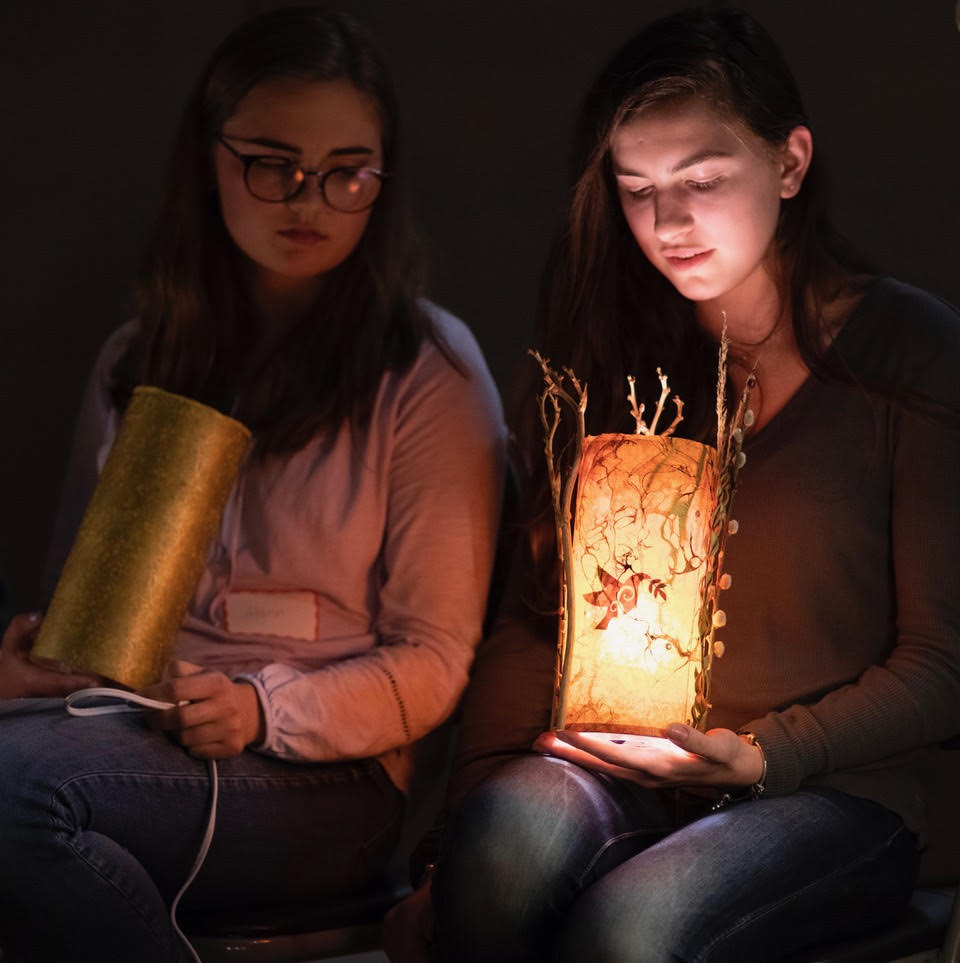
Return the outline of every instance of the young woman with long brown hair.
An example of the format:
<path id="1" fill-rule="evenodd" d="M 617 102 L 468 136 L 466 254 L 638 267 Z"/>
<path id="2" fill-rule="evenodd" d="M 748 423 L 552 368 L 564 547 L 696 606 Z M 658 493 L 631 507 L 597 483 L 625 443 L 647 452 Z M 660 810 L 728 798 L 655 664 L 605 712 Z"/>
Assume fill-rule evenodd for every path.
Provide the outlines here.
<path id="1" fill-rule="evenodd" d="M 960 788 L 956 755 L 939 747 L 960 728 L 960 607 L 955 546 L 960 542 L 960 315 L 928 293 L 870 271 L 831 228 L 825 214 L 811 127 L 791 74 L 771 39 L 749 14 L 730 11 L 680 13 L 648 25 L 613 58 L 588 94 L 581 118 L 578 165 L 567 216 L 546 272 L 538 349 L 556 365 L 567 365 L 589 386 L 588 433 L 633 430 L 623 388 L 632 373 L 649 408 L 659 395 L 658 365 L 686 404 L 679 433 L 710 442 L 718 346 L 725 317 L 731 344 L 731 393 L 755 370 L 754 422 L 745 435 L 746 462 L 735 504 L 739 532 L 726 549 L 727 650 L 714 669 L 708 732 L 677 722 L 663 733 L 680 749 L 656 761 L 583 734 L 548 732 L 556 642 L 557 582 L 550 501 L 535 402 L 538 370 L 525 388 L 520 426 L 531 477 L 527 532 L 521 539 L 513 598 L 480 651 L 465 705 L 448 825 L 432 886 L 439 954 L 448 960 L 774 960 L 812 943 L 858 933 L 890 920 L 905 907 L 926 848 L 925 878 L 956 874 L 957 832 L 948 807 Z"/>
<path id="2" fill-rule="evenodd" d="M 180 633 L 171 677 L 144 693 L 180 707 L 151 713 L 152 731 L 127 715 L 73 719 L 57 698 L 91 681 L 32 665 L 28 657 L 40 616 L 15 617 L 0 650 L 0 946 L 27 960 L 175 960 L 183 953 L 166 912 L 200 845 L 210 792 L 205 760 L 219 759 L 219 801 L 212 849 L 183 905 L 197 909 L 312 901 L 360 887 L 383 867 L 396 842 L 416 759 L 415 742 L 442 722 L 457 703 L 480 632 L 500 500 L 503 436 L 499 399 L 475 341 L 462 323 L 422 297 L 421 256 L 408 214 L 395 99 L 385 66 L 367 33 L 349 17 L 301 7 L 266 13 L 240 26 L 215 52 L 189 101 L 175 147 L 165 204 L 138 291 L 137 318 L 112 335 L 100 355 L 81 409 L 53 556 L 58 570 L 135 384 L 151 384 L 220 408 L 248 425 L 254 441 Z"/>

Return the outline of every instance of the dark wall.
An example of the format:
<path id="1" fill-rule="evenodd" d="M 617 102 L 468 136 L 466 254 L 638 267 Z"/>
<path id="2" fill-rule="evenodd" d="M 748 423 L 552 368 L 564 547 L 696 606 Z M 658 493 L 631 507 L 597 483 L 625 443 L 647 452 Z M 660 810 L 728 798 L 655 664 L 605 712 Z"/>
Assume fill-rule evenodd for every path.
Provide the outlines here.
<path id="1" fill-rule="evenodd" d="M 275 4 L 253 0 L 147 0 L 26 5 L 5 4 L 1 27 L 5 110 L 2 352 L 0 358 L 0 576 L 7 582 L 9 612 L 39 603 L 39 581 L 77 403 L 89 365 L 106 334 L 128 316 L 129 284 L 158 203 L 162 173 L 180 106 L 196 73 L 219 37 L 248 14 Z M 564 198 L 573 115 L 588 82 L 617 45 L 642 22 L 688 4 L 666 0 L 420 0 L 346 0 L 339 6 L 356 14 L 378 35 L 394 69 L 405 115 L 418 213 L 433 253 L 433 296 L 471 324 L 503 389 L 529 343 L 538 272 Z M 960 304 L 960 172 L 960 37 L 954 24 L 954 1 L 807 0 L 793 4 L 755 1 L 742 4 L 760 17 L 781 44 L 798 77 L 814 121 L 817 148 L 827 160 L 839 226 L 884 269 Z"/>

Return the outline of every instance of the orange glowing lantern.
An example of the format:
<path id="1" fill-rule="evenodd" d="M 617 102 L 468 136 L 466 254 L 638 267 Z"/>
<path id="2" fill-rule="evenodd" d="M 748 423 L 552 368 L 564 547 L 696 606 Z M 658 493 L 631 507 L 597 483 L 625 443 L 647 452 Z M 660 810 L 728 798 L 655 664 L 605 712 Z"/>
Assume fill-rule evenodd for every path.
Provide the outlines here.
<path id="1" fill-rule="evenodd" d="M 584 437 L 587 392 L 570 370 L 558 375 L 538 354 L 547 386 L 539 401 L 555 511 L 561 574 L 561 613 L 553 728 L 644 736 L 658 735 L 673 721 L 705 728 L 712 658 L 723 650 L 713 631 L 726 622 L 717 602 L 730 499 L 745 457 L 741 451 L 742 425 L 753 419 L 746 406 L 753 379 L 751 374 L 734 416 L 728 420 L 723 402 L 726 373 L 726 338 L 720 348 L 717 448 L 672 436 L 682 417 L 682 402 L 674 397 L 677 413 L 673 423 L 660 435 L 655 431 L 669 393 L 667 378 L 658 370 L 662 393 L 649 427 L 644 423 L 631 377 L 629 398 L 637 432 Z M 553 443 L 563 402 L 578 413 L 573 463 L 565 475 L 554 458 Z"/>

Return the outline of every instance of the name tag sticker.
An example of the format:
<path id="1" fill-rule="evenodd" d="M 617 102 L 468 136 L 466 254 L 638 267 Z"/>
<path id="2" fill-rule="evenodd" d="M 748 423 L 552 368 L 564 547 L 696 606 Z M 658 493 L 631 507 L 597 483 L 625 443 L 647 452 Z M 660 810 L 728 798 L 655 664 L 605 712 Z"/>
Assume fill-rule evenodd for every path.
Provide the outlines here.
<path id="1" fill-rule="evenodd" d="M 318 637 L 319 607 L 316 593 L 308 591 L 235 591 L 226 595 L 224 605 L 224 626 L 228 632 L 240 635 L 261 635 L 313 641 Z"/>

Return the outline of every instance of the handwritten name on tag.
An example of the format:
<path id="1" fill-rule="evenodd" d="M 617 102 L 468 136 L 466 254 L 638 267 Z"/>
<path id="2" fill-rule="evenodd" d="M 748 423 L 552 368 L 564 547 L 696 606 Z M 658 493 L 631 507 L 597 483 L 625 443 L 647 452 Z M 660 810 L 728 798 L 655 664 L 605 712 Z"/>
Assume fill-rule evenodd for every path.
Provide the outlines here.
<path id="1" fill-rule="evenodd" d="M 241 635 L 262 635 L 307 640 L 317 639 L 319 618 L 319 607 L 316 593 L 308 591 L 233 591 L 226 596 L 224 604 L 224 627 L 231 633 Z"/>

